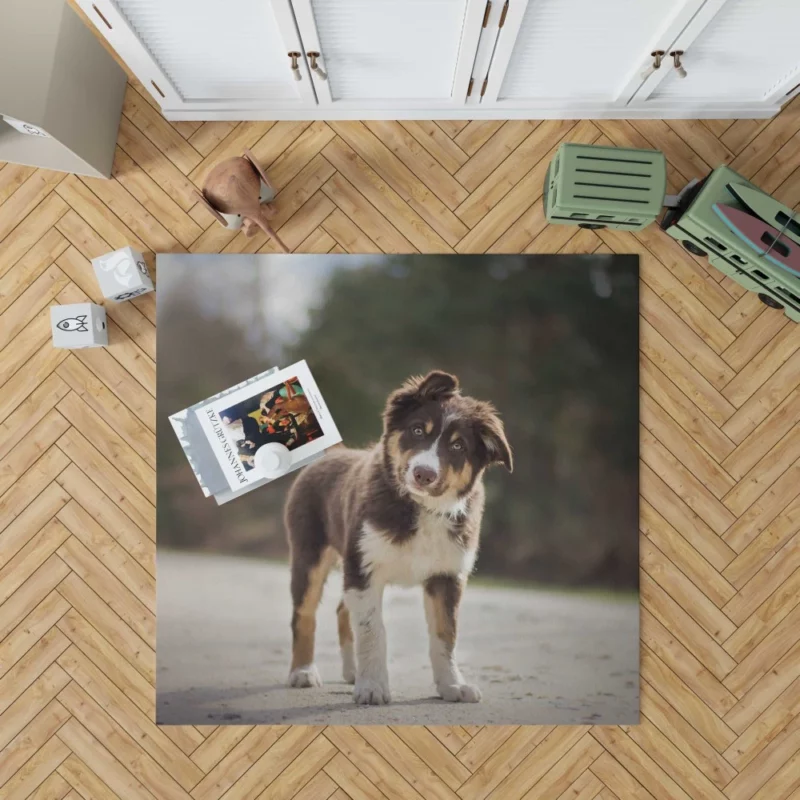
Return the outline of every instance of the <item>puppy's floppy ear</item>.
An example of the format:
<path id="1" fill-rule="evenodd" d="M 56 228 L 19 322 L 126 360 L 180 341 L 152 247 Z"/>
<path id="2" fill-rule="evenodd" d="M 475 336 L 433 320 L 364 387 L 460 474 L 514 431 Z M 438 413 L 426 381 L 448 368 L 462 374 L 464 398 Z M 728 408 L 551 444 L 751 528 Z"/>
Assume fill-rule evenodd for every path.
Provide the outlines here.
<path id="1" fill-rule="evenodd" d="M 459 390 L 459 383 L 457 377 L 441 371 L 433 371 L 424 376 L 417 376 L 409 378 L 401 387 L 389 396 L 384 414 L 384 420 L 387 426 L 400 415 L 430 401 L 442 401 L 454 396 Z"/>
<path id="2" fill-rule="evenodd" d="M 493 408 L 486 408 L 487 414 L 478 422 L 478 434 L 487 454 L 487 465 L 498 463 L 504 465 L 509 472 L 513 472 L 513 458 L 511 448 L 506 437 L 503 424 L 499 417 Z"/>
<path id="3" fill-rule="evenodd" d="M 456 376 L 441 371 L 432 371 L 422 378 L 410 378 L 403 387 L 413 390 L 421 402 L 432 400 L 439 401 L 451 397 L 459 391 L 459 382 Z"/>

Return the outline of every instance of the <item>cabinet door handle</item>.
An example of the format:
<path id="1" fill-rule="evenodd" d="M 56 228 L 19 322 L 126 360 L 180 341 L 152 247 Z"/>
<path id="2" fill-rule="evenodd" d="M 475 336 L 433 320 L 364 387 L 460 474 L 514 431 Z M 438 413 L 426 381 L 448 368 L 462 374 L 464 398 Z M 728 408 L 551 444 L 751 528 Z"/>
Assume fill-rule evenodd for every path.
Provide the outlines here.
<path id="1" fill-rule="evenodd" d="M 651 76 L 656 70 L 660 69 L 665 52 L 660 50 L 652 51 L 651 55 L 653 59 L 653 63 L 644 71 L 641 74 L 641 79 L 645 80 Z"/>
<path id="2" fill-rule="evenodd" d="M 317 59 L 321 57 L 320 53 L 315 51 L 311 51 L 307 53 L 307 55 L 310 61 L 310 69 L 323 81 L 327 81 L 327 74 L 317 63 Z"/>
<path id="3" fill-rule="evenodd" d="M 680 50 L 670 51 L 670 56 L 673 57 L 674 67 L 677 73 L 678 77 L 682 79 L 687 77 L 687 72 L 682 63 L 680 58 L 684 55 L 684 51 Z"/>
<path id="4" fill-rule="evenodd" d="M 297 81 L 302 81 L 302 75 L 299 67 L 298 60 L 303 55 L 299 52 L 293 51 L 288 53 L 288 55 L 291 60 L 291 68 L 294 80 Z"/>

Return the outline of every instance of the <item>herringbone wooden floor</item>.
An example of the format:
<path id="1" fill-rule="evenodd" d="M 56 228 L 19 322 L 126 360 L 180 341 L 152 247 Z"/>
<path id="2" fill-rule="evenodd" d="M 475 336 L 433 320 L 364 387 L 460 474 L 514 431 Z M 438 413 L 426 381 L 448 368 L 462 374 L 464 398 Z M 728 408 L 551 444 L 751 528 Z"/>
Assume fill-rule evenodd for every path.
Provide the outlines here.
<path id="1" fill-rule="evenodd" d="M 724 161 L 793 207 L 800 202 L 800 103 L 772 121 L 233 123 L 165 123 L 147 94 L 134 83 L 128 88 L 112 181 L 85 179 L 12 165 L 0 168 L 0 794 L 4 798 L 139 798 L 212 800 L 237 798 L 507 800 L 518 798 L 800 799 L 800 330 L 652 227 L 637 235 L 546 226 L 540 199 L 543 174 L 556 145 L 564 140 L 662 148 L 668 156 L 672 191 Z M 192 191 L 216 161 L 250 146 L 279 188 L 277 227 L 290 248 L 302 252 L 633 252 L 641 255 L 641 453 L 642 725 L 629 727 L 343 728 L 154 726 L 155 490 L 155 296 L 109 306 L 110 347 L 69 353 L 50 345 L 48 305 L 100 297 L 87 259 L 127 243 L 147 251 L 238 252 L 272 248 L 261 235 L 250 241 L 224 231 L 195 202 Z"/>

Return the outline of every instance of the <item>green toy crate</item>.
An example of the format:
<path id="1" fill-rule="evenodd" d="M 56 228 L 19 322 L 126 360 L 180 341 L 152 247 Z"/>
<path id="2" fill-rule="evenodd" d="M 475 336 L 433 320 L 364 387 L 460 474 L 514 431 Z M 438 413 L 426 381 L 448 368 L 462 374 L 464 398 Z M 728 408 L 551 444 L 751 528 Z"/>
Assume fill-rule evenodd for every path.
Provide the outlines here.
<path id="1" fill-rule="evenodd" d="M 574 224 L 584 228 L 610 228 L 626 230 L 640 230 L 656 220 L 662 209 L 666 191 L 666 161 L 662 152 L 650 150 L 628 149 L 567 143 L 561 145 L 548 168 L 544 186 L 543 200 L 548 223 Z"/>
<path id="2" fill-rule="evenodd" d="M 668 210 L 661 222 L 661 228 L 669 235 L 682 243 L 685 249 L 697 256 L 708 256 L 711 264 L 748 290 L 756 292 L 764 303 L 775 308 L 783 308 L 790 319 L 800 323 L 800 278 L 762 258 L 731 230 L 713 210 L 713 204 L 721 203 L 746 211 L 738 199 L 726 188 L 729 183 L 742 184 L 759 189 L 729 167 L 723 166 L 716 169 L 705 179 L 682 196 L 678 207 Z"/>

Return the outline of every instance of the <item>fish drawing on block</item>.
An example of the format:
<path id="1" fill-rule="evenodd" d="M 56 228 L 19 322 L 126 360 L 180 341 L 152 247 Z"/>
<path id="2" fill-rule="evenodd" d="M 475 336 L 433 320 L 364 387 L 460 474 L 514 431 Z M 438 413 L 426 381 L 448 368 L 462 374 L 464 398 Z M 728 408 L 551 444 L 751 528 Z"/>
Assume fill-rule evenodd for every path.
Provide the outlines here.
<path id="1" fill-rule="evenodd" d="M 65 318 L 57 323 L 57 328 L 63 331 L 70 332 L 88 332 L 88 325 L 86 321 L 88 315 L 81 315 L 71 318 Z"/>
<path id="2" fill-rule="evenodd" d="M 744 241 L 759 254 L 778 267 L 795 275 L 800 275 L 800 246 L 773 227 L 760 219 L 745 212 L 724 204 L 714 204 L 713 209 L 731 231 Z"/>

